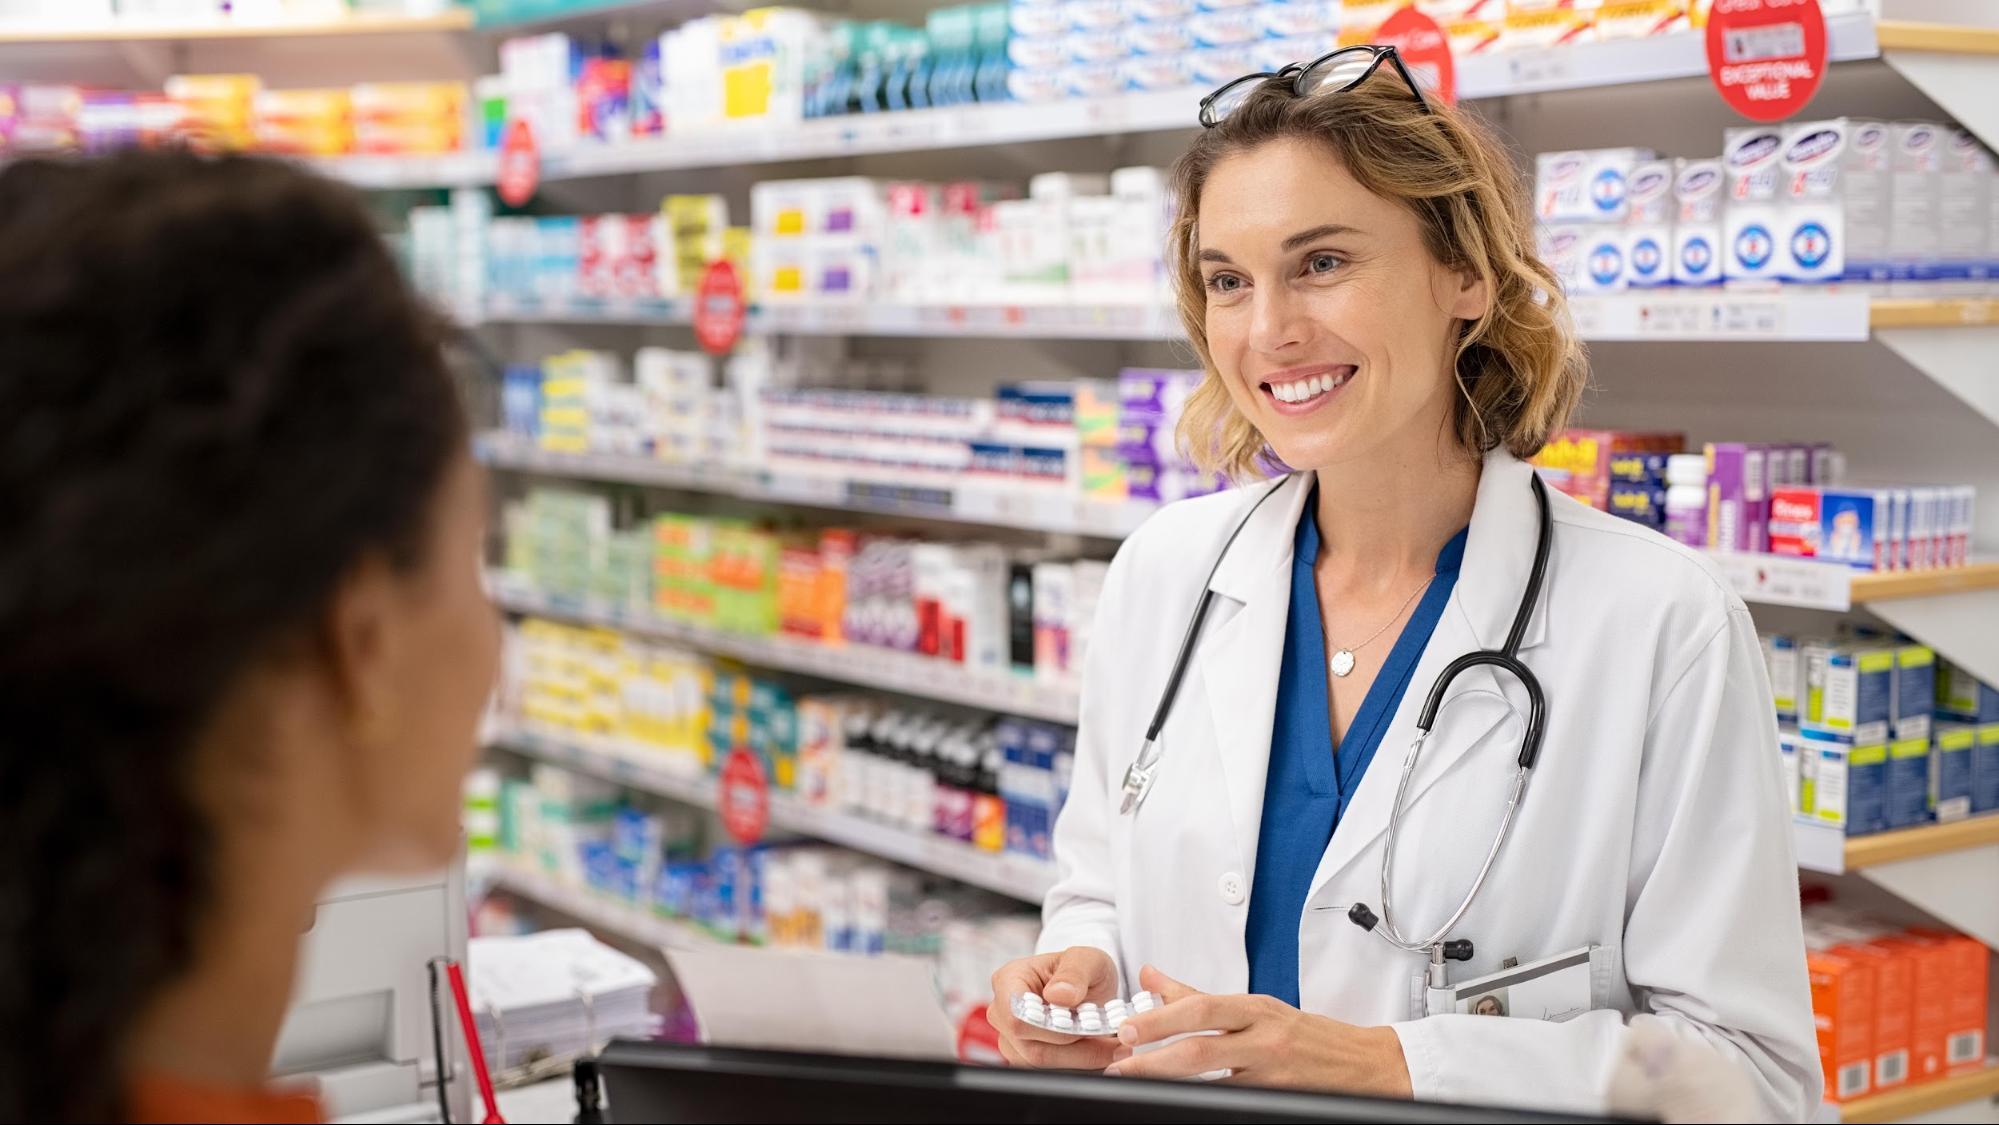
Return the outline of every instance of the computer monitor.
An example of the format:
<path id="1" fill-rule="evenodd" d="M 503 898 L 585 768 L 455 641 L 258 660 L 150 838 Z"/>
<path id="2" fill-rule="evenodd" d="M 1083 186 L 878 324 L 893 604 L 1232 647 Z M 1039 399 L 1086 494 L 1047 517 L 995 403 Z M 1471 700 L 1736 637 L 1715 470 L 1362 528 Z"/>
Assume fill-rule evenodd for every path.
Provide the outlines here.
<path id="1" fill-rule="evenodd" d="M 610 1120 L 617 1122 L 693 1121 L 735 1123 L 863 1121 L 920 1124 L 992 1122 L 1184 1123 L 1242 1122 L 1543 1122 L 1612 1120 L 1503 1109 L 1259 1089 L 1232 1085 L 1105 1078 L 1101 1076 L 830 1055 L 619 1040 L 607 1046 L 599 1062 Z"/>

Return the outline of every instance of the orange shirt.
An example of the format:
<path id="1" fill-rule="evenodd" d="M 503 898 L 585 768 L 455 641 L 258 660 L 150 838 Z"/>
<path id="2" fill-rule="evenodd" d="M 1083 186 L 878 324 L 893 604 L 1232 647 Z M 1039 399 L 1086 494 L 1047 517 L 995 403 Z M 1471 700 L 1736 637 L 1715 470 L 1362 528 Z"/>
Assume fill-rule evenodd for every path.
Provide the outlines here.
<path id="1" fill-rule="evenodd" d="M 281 1092 L 266 1089 L 210 1086 L 158 1075 L 144 1075 L 133 1081 L 127 1093 L 127 1108 L 133 1123 L 250 1123 L 267 1122 L 276 1125 L 315 1125 L 324 1120 L 318 1099 L 310 1094 Z"/>

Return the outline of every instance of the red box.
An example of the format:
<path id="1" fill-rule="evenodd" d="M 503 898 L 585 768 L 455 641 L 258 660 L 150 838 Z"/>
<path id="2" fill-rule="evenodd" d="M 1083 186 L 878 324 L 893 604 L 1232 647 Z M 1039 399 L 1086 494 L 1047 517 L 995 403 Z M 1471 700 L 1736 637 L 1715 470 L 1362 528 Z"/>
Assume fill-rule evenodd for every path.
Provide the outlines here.
<path id="1" fill-rule="evenodd" d="M 1911 1034 L 1912 1026 L 1914 961 L 1908 950 L 1885 944 L 1883 938 L 1837 948 L 1836 952 L 1870 960 L 1876 967 L 1876 992 L 1873 1052 L 1873 1083 L 1876 1093 L 1908 1084 L 1911 1077 Z"/>
<path id="2" fill-rule="evenodd" d="M 1942 1076 L 1946 1070 L 1947 1041 L 1952 1023 L 1952 976 L 1957 954 L 1950 944 L 1936 938 L 1912 932 L 1883 940 L 1882 945 L 1908 951 L 1914 963 L 1912 996 L 1911 1043 L 1911 1081 L 1922 1082 Z"/>
<path id="3" fill-rule="evenodd" d="M 1768 525 L 1768 546 L 1771 554 L 1808 558 L 1818 557 L 1821 538 L 1821 495 L 1817 488 L 1809 486 L 1788 486 L 1772 489 Z"/>
<path id="4" fill-rule="evenodd" d="M 1531 460 L 1550 486 L 1600 510 L 1607 510 L 1611 479 L 1611 460 L 1615 455 L 1637 453 L 1679 453 L 1685 448 L 1684 435 L 1596 429 L 1566 429 L 1555 435 Z"/>
<path id="5" fill-rule="evenodd" d="M 1825 1080 L 1825 1099 L 1836 1102 L 1848 1101 L 1871 1093 L 1877 972 L 1875 959 L 1831 950 L 1806 954 L 1820 1058 Z"/>
<path id="6" fill-rule="evenodd" d="M 1989 950 L 1976 939 L 1954 932 L 1916 931 L 1917 935 L 1941 943 L 1950 953 L 1949 1012 L 1945 1036 L 1944 1064 L 1947 1070 L 1974 1068 L 1983 1065 L 1985 1054 L 1985 1031 L 1988 1021 L 1988 1000 Z"/>

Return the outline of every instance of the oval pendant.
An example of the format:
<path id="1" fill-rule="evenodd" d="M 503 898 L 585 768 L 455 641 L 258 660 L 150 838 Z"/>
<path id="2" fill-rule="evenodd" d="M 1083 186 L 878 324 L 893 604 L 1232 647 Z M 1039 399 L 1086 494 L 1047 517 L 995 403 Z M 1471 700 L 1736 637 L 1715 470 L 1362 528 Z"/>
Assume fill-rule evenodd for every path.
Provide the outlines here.
<path id="1" fill-rule="evenodd" d="M 1350 674 L 1355 665 L 1355 658 L 1353 653 L 1349 650 L 1342 649 L 1337 651 L 1330 660 L 1330 668 L 1334 675 L 1343 678 Z"/>

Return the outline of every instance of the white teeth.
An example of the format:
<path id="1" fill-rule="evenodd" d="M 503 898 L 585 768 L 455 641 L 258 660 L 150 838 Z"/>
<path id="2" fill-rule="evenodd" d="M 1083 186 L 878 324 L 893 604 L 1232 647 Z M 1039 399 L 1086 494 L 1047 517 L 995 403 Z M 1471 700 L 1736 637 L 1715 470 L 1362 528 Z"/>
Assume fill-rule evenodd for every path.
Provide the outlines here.
<path id="1" fill-rule="evenodd" d="M 1297 398 L 1294 385 L 1289 384 L 1280 384 L 1275 389 L 1278 398 L 1282 401 L 1288 403 L 1295 402 Z"/>
<path id="2" fill-rule="evenodd" d="M 1317 385 L 1317 391 L 1322 394 L 1328 392 L 1333 388 L 1334 382 L 1334 378 L 1331 374 L 1320 375 L 1316 381 Z"/>

